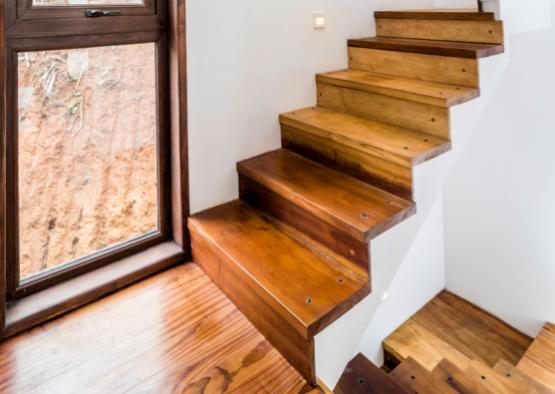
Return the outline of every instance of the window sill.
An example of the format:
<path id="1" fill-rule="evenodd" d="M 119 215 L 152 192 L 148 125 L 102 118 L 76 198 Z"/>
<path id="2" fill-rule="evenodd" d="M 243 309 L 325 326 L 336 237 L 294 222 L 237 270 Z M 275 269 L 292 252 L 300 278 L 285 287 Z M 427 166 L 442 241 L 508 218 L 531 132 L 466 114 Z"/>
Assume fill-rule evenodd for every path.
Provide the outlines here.
<path id="1" fill-rule="evenodd" d="M 6 313 L 6 325 L 1 337 L 7 338 L 46 321 L 84 305 L 156 273 L 186 260 L 186 255 L 180 247 L 173 242 L 165 242 L 114 263 L 41 291 L 22 299 L 8 303 Z"/>

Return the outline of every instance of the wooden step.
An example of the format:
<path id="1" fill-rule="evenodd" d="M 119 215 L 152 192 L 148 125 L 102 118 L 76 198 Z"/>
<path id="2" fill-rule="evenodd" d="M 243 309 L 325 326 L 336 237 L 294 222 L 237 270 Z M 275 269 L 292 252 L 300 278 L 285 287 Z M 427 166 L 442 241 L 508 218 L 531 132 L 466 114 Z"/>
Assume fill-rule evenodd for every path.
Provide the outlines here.
<path id="1" fill-rule="evenodd" d="M 456 43 L 446 51 L 446 43 L 440 43 L 433 41 L 379 38 L 370 38 L 358 40 L 350 40 L 348 49 L 349 55 L 349 68 L 359 70 L 413 79 L 474 88 L 479 88 L 479 71 L 478 56 L 483 55 L 486 51 L 476 51 L 476 47 L 485 48 L 481 45 Z"/>
<path id="2" fill-rule="evenodd" d="M 315 383 L 314 368 L 314 336 L 370 293 L 369 276 L 358 271 L 351 271 L 334 260 L 329 260 L 305 246 L 284 232 L 273 222 L 258 211 L 241 201 L 235 201 L 195 215 L 189 219 L 192 242 L 193 258 L 258 329 L 288 360 L 308 380 Z"/>
<path id="3" fill-rule="evenodd" d="M 441 380 L 445 382 L 459 393 L 464 394 L 496 394 L 478 379 L 478 381 L 468 376 L 448 360 L 443 359 L 432 372 L 432 375 L 435 380 Z"/>
<path id="4" fill-rule="evenodd" d="M 345 88 L 353 89 L 421 103 L 446 108 L 466 102 L 478 97 L 480 93 L 479 89 L 465 87 L 438 83 L 369 72 L 358 70 L 343 70 L 317 75 L 317 82 Z"/>
<path id="5" fill-rule="evenodd" d="M 356 179 L 322 166 L 292 152 L 284 150 L 278 150 L 238 163 L 241 198 L 250 204 L 312 237 L 344 257 L 353 259 L 368 270 L 368 248 L 366 244 L 373 238 L 415 213 L 415 207 L 413 203 L 371 186 Z"/>
<path id="6" fill-rule="evenodd" d="M 520 387 L 517 382 L 512 381 L 493 369 L 489 366 L 480 360 L 477 359 L 472 361 L 472 362 L 466 370 L 465 374 L 469 379 L 473 379 L 475 382 L 479 382 L 492 391 L 497 394 L 521 394 L 530 392 L 528 387 Z"/>
<path id="7" fill-rule="evenodd" d="M 387 366 L 392 368 L 410 358 L 414 359 L 430 372 L 434 370 L 442 360 L 446 359 L 461 370 L 465 370 L 470 364 L 472 360 L 445 341 L 435 335 L 431 331 L 412 320 L 409 320 L 401 326 L 385 339 L 383 343 L 383 347 L 386 355 Z"/>
<path id="8" fill-rule="evenodd" d="M 518 387 L 523 387 L 528 394 L 552 394 L 555 392 L 536 380 L 531 376 L 522 371 L 505 360 L 502 359 L 495 365 L 494 370 L 502 375 L 506 379 L 513 382 Z"/>
<path id="9" fill-rule="evenodd" d="M 441 41 L 421 39 L 395 38 L 389 37 L 369 37 L 371 38 L 353 39 L 348 40 L 348 46 L 358 48 L 403 52 L 431 55 L 450 57 L 456 57 L 472 59 L 477 59 L 496 55 L 504 52 L 504 46 L 500 44 L 493 44 L 471 43 L 451 41 Z"/>
<path id="10" fill-rule="evenodd" d="M 555 324 L 547 322 L 540 332 L 518 364 L 518 369 L 529 375 L 537 381 L 555 391 Z"/>
<path id="11" fill-rule="evenodd" d="M 317 76 L 317 83 L 318 93 L 317 100 L 318 106 L 371 120 L 421 132 L 445 139 L 450 139 L 450 115 L 447 103 L 448 97 L 459 100 L 465 100 L 477 95 L 478 89 L 440 84 L 430 82 L 367 72 L 359 70 L 348 70 Z"/>
<path id="12" fill-rule="evenodd" d="M 409 357 L 391 372 L 389 376 L 402 387 L 408 389 L 413 393 L 440 394 L 456 394 L 460 392 L 451 386 L 441 378 L 437 378 L 432 375 L 431 372 L 422 366 L 414 359 Z"/>
<path id="13" fill-rule="evenodd" d="M 531 342 L 530 338 L 474 305 L 447 291 L 443 291 L 419 311 L 384 341 L 384 348 L 391 358 L 399 362 L 409 356 L 414 357 L 416 361 L 425 366 L 432 367 L 437 358 L 430 355 L 438 353 L 456 365 L 459 369 L 464 370 L 464 360 L 461 355 L 468 360 L 482 360 L 492 369 L 500 359 L 507 360 L 515 365 L 523 356 Z M 414 335 L 415 331 L 420 334 Z"/>
<path id="14" fill-rule="evenodd" d="M 307 157 L 338 169 L 407 199 L 412 199 L 412 167 L 450 150 L 450 141 L 445 139 L 402 128 L 373 121 L 319 107 L 314 107 L 281 115 L 283 146 Z"/>
<path id="15" fill-rule="evenodd" d="M 420 13 L 416 11 L 409 12 L 375 12 L 377 36 L 382 37 L 404 38 L 476 43 L 503 44 L 504 40 L 503 31 L 503 23 L 492 18 L 492 14 L 486 14 L 487 19 L 479 13 L 459 12 L 435 12 L 425 11 Z"/>
<path id="16" fill-rule="evenodd" d="M 376 18 L 403 19 L 450 20 L 483 21 L 495 21 L 495 14 L 492 12 L 477 12 L 476 10 L 468 9 L 424 9 L 422 10 L 408 10 L 386 11 L 376 11 L 373 16 Z"/>
<path id="17" fill-rule="evenodd" d="M 358 354 L 347 366 L 344 372 L 334 390 L 335 394 L 400 394 L 406 394 L 409 392 L 403 389 L 382 370 L 369 361 L 364 355 Z"/>

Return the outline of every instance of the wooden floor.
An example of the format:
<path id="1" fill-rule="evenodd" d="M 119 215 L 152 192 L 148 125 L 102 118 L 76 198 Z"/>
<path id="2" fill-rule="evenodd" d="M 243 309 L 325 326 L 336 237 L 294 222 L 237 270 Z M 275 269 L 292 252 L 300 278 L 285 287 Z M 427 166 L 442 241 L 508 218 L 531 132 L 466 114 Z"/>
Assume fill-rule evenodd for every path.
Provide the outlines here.
<path id="1" fill-rule="evenodd" d="M 226 392 L 249 393 L 295 393 L 309 391 L 301 377 L 212 283 L 194 263 L 168 271 L 0 344 L 0 393 L 103 393 L 217 393 Z"/>

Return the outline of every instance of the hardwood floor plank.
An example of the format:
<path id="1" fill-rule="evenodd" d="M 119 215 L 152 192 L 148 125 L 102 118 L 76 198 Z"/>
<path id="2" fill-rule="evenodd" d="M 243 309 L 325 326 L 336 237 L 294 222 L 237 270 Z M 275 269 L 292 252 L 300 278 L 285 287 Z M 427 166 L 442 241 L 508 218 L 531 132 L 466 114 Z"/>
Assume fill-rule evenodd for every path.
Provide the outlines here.
<path id="1" fill-rule="evenodd" d="M 240 392 L 246 388 L 255 392 L 301 392 L 307 383 L 302 378 L 227 299 L 194 263 L 168 271 L 6 341 L 0 345 L 0 392 L 30 393 L 85 393 L 198 392 L 201 388 Z"/>

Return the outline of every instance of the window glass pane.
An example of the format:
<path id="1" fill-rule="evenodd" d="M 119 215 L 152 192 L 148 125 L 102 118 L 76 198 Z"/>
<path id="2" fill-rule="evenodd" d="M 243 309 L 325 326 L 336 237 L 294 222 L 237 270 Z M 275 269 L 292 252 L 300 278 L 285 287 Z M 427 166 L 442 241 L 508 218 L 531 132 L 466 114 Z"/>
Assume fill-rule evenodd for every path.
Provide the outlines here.
<path id="1" fill-rule="evenodd" d="M 157 127 L 156 94 L 155 45 L 151 43 L 108 47 L 18 53 L 18 140 L 20 279 L 25 278 L 157 230 L 158 226 Z"/>
<path id="2" fill-rule="evenodd" d="M 143 0 L 33 0 L 32 5 L 40 7 L 43 6 L 71 6 L 94 5 L 102 6 L 119 5 L 142 5 L 144 4 Z"/>

